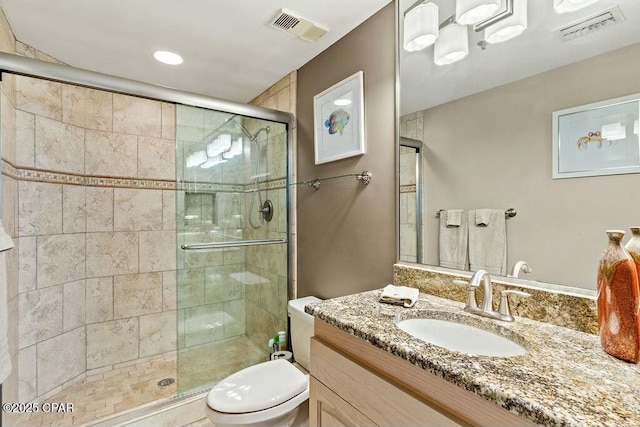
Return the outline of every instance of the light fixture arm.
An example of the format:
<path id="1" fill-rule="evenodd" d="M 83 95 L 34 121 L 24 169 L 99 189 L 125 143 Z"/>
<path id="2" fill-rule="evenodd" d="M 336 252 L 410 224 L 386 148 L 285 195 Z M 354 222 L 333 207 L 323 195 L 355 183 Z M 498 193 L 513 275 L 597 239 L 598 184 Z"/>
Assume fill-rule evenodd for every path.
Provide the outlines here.
<path id="1" fill-rule="evenodd" d="M 473 29 L 475 32 L 479 32 L 494 24 L 503 20 L 513 15 L 514 13 L 514 0 L 503 0 L 506 8 L 498 13 L 490 17 L 485 20 L 473 25 Z"/>

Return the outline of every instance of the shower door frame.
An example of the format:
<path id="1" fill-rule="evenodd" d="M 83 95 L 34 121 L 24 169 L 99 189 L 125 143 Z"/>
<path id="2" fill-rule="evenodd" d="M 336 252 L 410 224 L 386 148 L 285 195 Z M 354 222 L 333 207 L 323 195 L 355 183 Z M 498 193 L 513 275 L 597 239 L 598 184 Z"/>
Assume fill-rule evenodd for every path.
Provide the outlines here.
<path id="1" fill-rule="evenodd" d="M 72 84 L 80 86 L 177 104 L 203 108 L 280 123 L 286 125 L 287 139 L 287 181 L 296 176 L 295 148 L 293 144 L 293 136 L 292 132 L 295 127 L 295 116 L 289 113 L 243 103 L 221 99 L 114 76 L 59 64 L 46 62 L 13 54 L 0 52 L 0 72 L 6 72 L 19 75 Z M 289 299 L 296 298 L 295 242 L 292 238 L 295 234 L 295 224 L 292 220 L 295 212 L 295 187 L 287 185 L 287 212 L 288 276 L 288 293 Z"/>

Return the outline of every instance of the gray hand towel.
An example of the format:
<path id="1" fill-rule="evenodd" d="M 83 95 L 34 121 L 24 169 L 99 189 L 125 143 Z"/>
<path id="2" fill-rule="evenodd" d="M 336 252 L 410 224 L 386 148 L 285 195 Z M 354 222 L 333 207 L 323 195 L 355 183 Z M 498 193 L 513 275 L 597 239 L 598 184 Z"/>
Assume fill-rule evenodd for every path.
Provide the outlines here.
<path id="1" fill-rule="evenodd" d="M 465 215 L 461 215 L 459 226 L 447 227 L 447 221 L 448 213 L 442 212 L 440 216 L 439 239 L 439 263 L 441 267 L 460 269 L 464 270 L 468 269 L 468 222 Z"/>
<path id="2" fill-rule="evenodd" d="M 473 271 L 483 269 L 491 274 L 504 275 L 507 273 L 506 256 L 507 248 L 505 211 L 495 209 L 490 212 L 489 218 L 485 223 L 477 224 L 478 215 L 476 210 L 469 211 L 469 231 L 469 257 L 470 269 Z"/>

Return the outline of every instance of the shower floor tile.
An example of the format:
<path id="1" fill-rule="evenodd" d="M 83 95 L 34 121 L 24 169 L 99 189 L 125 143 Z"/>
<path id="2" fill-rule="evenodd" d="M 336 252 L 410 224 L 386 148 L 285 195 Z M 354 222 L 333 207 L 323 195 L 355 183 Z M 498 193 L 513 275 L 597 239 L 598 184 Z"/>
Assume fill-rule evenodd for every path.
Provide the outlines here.
<path id="1" fill-rule="evenodd" d="M 73 403 L 73 412 L 63 413 L 39 413 L 14 415 L 8 417 L 8 426 L 23 427 L 86 426 L 133 410 L 139 406 L 175 397 L 178 392 L 177 382 L 161 388 L 157 383 L 163 378 L 176 378 L 177 371 L 180 393 L 209 387 L 221 379 L 242 368 L 267 360 L 267 353 L 257 346 L 245 336 L 242 336 L 200 346 L 195 348 L 180 350 L 180 361 L 178 365 L 175 356 L 154 359 L 87 377 L 81 381 L 46 399 L 42 403 Z"/>

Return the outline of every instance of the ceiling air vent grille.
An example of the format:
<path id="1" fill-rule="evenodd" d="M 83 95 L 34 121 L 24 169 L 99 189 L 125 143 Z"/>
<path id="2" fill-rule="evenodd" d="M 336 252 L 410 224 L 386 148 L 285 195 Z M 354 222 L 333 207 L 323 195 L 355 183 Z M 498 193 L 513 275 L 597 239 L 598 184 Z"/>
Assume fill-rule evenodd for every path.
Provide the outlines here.
<path id="1" fill-rule="evenodd" d="M 314 42 L 327 32 L 328 32 L 328 28 L 322 26 L 306 19 L 292 12 L 285 9 L 282 9 L 279 14 L 275 17 L 271 23 L 271 27 L 287 32 L 308 42 Z"/>
<path id="2" fill-rule="evenodd" d="M 276 28 L 286 31 L 296 26 L 300 21 L 299 19 L 292 15 L 282 10 L 280 14 L 275 18 L 271 25 Z"/>
<path id="3" fill-rule="evenodd" d="M 612 8 L 598 13 L 597 14 L 565 27 L 558 30 L 560 37 L 564 40 L 570 40 L 575 38 L 584 36 L 598 30 L 611 26 L 625 20 L 624 16 L 618 6 Z"/>

